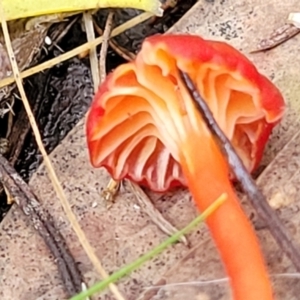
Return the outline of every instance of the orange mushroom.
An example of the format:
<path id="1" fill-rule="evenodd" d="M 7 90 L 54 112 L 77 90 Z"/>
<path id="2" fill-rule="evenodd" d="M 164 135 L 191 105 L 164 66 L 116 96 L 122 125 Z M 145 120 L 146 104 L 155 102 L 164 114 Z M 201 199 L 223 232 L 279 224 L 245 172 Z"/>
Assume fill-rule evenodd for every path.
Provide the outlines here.
<path id="1" fill-rule="evenodd" d="M 241 300 L 273 299 L 272 291 L 263 257 L 255 234 L 250 223 L 240 207 L 238 199 L 230 182 L 228 164 L 222 154 L 196 108 L 181 78 L 178 69 L 188 74 L 207 103 L 216 120 L 238 153 L 249 171 L 255 170 L 261 158 L 265 144 L 274 125 L 279 122 L 284 112 L 285 103 L 278 89 L 265 77 L 239 52 L 225 43 L 205 40 L 197 36 L 185 35 L 162 35 L 146 39 L 135 61 L 122 65 L 109 75 L 96 95 L 87 119 L 87 139 L 91 162 L 96 167 L 104 166 L 115 180 L 127 178 L 161 192 L 178 185 L 187 185 L 200 211 L 204 210 L 222 193 L 227 193 L 228 199 L 216 212 L 207 219 L 207 223 L 219 251 L 231 283 L 234 299 Z"/>

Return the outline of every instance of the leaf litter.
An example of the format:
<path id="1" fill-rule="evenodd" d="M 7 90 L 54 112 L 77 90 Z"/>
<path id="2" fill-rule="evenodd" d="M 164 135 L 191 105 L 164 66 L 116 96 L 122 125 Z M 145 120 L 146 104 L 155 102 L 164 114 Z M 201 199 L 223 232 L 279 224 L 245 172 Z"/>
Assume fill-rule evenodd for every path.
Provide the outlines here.
<path id="1" fill-rule="evenodd" d="M 91 209 L 93 203 L 98 196 L 99 191 L 104 188 L 108 178 L 104 171 L 93 170 L 87 165 L 82 121 L 55 151 L 52 157 L 66 191 L 83 228 L 95 247 L 98 255 L 103 258 L 106 270 L 113 270 L 135 258 L 142 252 L 150 248 L 162 238 L 162 234 L 142 212 L 137 212 L 132 204 L 135 200 L 126 191 L 119 195 L 116 203 L 108 213 L 100 204 L 95 211 Z M 297 133 L 299 107 L 297 100 L 297 89 L 295 73 L 297 69 L 297 53 L 290 44 L 290 53 L 285 55 L 285 48 L 276 47 L 271 54 L 259 53 L 250 57 L 263 70 L 276 81 L 286 95 L 290 109 L 285 121 L 274 134 L 271 142 L 274 146 L 268 149 L 265 161 L 268 166 L 257 180 L 269 200 L 275 197 L 280 200 L 277 209 L 299 244 L 298 220 L 297 215 L 298 199 L 298 147 L 299 143 Z M 168 288 L 167 284 L 189 281 L 225 278 L 213 245 L 206 231 L 200 229 L 188 236 L 192 248 L 188 249 L 182 244 L 174 245 L 169 252 L 150 262 L 143 268 L 126 279 L 120 282 L 119 286 L 129 299 L 133 299 L 142 292 L 143 286 L 148 287 L 153 283 L 164 283 L 167 289 L 147 299 L 168 299 Z M 217 14 L 220 7 L 232 17 L 232 23 L 244 27 L 241 39 L 247 41 L 244 45 L 250 45 L 255 29 L 247 26 L 254 17 L 240 19 L 221 3 L 217 2 L 215 4 L 207 3 L 205 9 L 199 4 L 184 18 L 172 30 L 191 31 L 204 35 L 213 32 L 213 25 L 222 21 L 222 16 L 218 16 L 219 20 L 215 20 L 213 14 Z M 80 248 L 55 200 L 53 192 L 42 166 L 32 180 L 31 184 L 38 195 L 42 196 L 43 204 L 55 211 L 56 220 L 68 242 L 72 247 L 72 253 L 81 263 L 81 267 L 88 284 L 97 281 L 97 276 Z M 297 299 L 297 276 L 293 276 L 293 268 L 287 259 L 283 257 L 266 230 L 260 229 L 258 233 L 267 256 L 272 274 L 286 273 L 287 279 L 282 278 L 274 283 L 279 299 Z M 196 212 L 187 193 L 180 190 L 175 194 L 153 195 L 157 208 L 179 228 L 192 219 Z M 295 8 L 298 3 L 281 3 L 275 2 L 267 8 L 258 4 L 236 6 L 242 17 L 245 11 L 257 10 L 261 11 L 255 16 L 257 26 L 266 19 L 266 12 L 273 9 L 279 17 Z M 2 226 L 8 232 L 12 232 L 10 228 L 20 222 L 27 233 L 26 239 L 21 238 L 23 250 L 27 249 L 29 242 L 35 248 L 40 247 L 33 232 L 23 224 L 22 217 L 12 218 L 19 215 L 15 209 L 8 216 Z M 40 261 L 46 266 L 36 274 L 42 279 L 47 278 L 48 289 L 44 290 L 44 296 L 51 290 L 52 296 L 61 294 L 59 282 L 49 272 L 53 267 L 51 260 L 44 259 L 42 254 Z M 2 274 L 7 280 L 9 273 L 17 275 L 17 255 L 24 255 L 24 262 L 30 264 L 30 255 L 13 252 L 12 240 L 3 236 L 6 253 L 11 253 L 10 268 L 5 267 Z M 206 293 L 202 288 L 193 289 L 184 295 L 204 297 L 211 295 L 210 299 L 229 299 L 224 288 L 214 293 L 215 282 Z M 27 283 L 20 281 L 13 296 L 22 300 L 22 291 L 26 290 Z M 211 22 L 206 28 L 200 26 L 199 16 L 205 14 Z M 14 283 L 9 283 L 10 291 L 5 287 L 6 295 L 12 295 Z M 247 211 L 255 225 L 256 220 L 250 207 Z M 231 43 L 238 45 L 239 39 L 233 37 Z M 41 280 L 37 280 L 37 285 L 33 288 L 36 294 Z M 296 49 L 298 44 L 296 39 L 290 41 Z M 0 265 L 5 266 L 5 257 L 0 260 Z M 276 24 L 275 20 L 269 24 L 270 28 Z M 178 288 L 172 294 L 180 295 Z M 137 246 L 138 241 L 142 251 Z M 265 31 L 270 30 L 266 25 Z M 192 14 L 198 17 L 191 18 Z M 40 251 L 35 252 L 38 256 Z"/>

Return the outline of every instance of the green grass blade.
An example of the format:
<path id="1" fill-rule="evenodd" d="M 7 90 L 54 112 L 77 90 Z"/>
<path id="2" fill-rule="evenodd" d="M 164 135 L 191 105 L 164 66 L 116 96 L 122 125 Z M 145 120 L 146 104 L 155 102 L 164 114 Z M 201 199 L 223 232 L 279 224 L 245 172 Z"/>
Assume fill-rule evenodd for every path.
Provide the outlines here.
<path id="1" fill-rule="evenodd" d="M 170 245 L 179 240 L 181 236 L 187 233 L 197 225 L 202 222 L 220 206 L 225 201 L 227 196 L 226 194 L 223 194 L 212 204 L 200 215 L 196 218 L 184 228 L 173 235 L 152 250 L 142 256 L 133 262 L 117 271 L 110 276 L 106 279 L 97 283 L 88 289 L 78 294 L 71 298 L 71 300 L 84 300 L 88 297 L 107 288 L 110 283 L 113 283 L 136 269 L 144 263 L 155 256 L 161 252 Z"/>

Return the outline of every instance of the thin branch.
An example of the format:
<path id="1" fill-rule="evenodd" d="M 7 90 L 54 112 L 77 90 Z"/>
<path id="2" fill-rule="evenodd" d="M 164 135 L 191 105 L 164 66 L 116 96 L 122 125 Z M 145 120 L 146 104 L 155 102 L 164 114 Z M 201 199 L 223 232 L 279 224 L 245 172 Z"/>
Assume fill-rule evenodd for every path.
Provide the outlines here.
<path id="1" fill-rule="evenodd" d="M 101 83 L 105 80 L 106 76 L 106 60 L 108 47 L 108 43 L 111 35 L 113 23 L 114 12 L 112 11 L 110 11 L 107 18 L 104 31 L 103 34 L 103 41 L 101 46 L 99 62 L 100 84 Z"/>
<path id="2" fill-rule="evenodd" d="M 115 40 L 116 39 L 111 38 L 109 41 L 109 46 L 121 57 L 125 60 L 127 61 L 131 61 L 135 59 L 136 55 L 125 48 L 120 46 Z M 101 36 L 103 35 L 103 31 L 98 25 L 94 19 L 94 26 L 97 33 Z"/>
<path id="3" fill-rule="evenodd" d="M 70 252 L 63 237 L 55 227 L 52 217 L 48 212 L 43 209 L 38 200 L 27 184 L 23 180 L 14 169 L 2 155 L 0 155 L 0 181 L 3 185 L 5 190 L 10 198 L 14 201 L 25 215 L 28 216 L 33 226 L 38 232 L 53 255 L 58 267 L 64 285 L 69 297 L 81 291 L 81 286 L 82 278 L 75 261 Z"/>
<path id="4" fill-rule="evenodd" d="M 266 198 L 259 189 L 245 167 L 242 161 L 231 144 L 229 140 L 216 122 L 211 111 L 206 103 L 197 90 L 188 74 L 180 71 L 181 77 L 189 93 L 207 126 L 211 132 L 226 158 L 231 169 L 236 178 L 240 183 L 243 190 L 247 195 L 251 203 L 258 215 L 265 223 L 276 241 L 283 251 L 291 260 L 298 271 L 300 271 L 300 252 L 293 243 L 291 238 L 278 216 L 270 206 Z"/>
<path id="5" fill-rule="evenodd" d="M 125 180 L 126 184 L 130 189 L 133 194 L 136 198 L 143 211 L 147 213 L 151 220 L 152 221 L 160 228 L 160 230 L 170 236 L 171 236 L 179 231 L 176 227 L 175 227 L 163 217 L 159 210 L 157 210 L 150 199 L 142 189 L 139 185 L 129 180 Z M 183 234 L 180 239 L 181 242 L 187 246 L 188 242 L 185 236 Z"/>

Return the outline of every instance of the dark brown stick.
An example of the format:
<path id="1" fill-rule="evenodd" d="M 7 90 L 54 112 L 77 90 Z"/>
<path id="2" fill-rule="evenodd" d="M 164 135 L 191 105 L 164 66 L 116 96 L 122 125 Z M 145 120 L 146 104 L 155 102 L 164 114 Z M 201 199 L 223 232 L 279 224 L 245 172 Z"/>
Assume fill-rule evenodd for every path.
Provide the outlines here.
<path id="1" fill-rule="evenodd" d="M 136 55 L 118 44 L 114 38 L 110 38 L 108 41 L 109 45 L 119 56 L 128 61 L 131 61 L 135 59 Z M 94 19 L 93 21 L 95 29 L 95 30 L 100 36 L 103 35 L 103 31 L 98 25 Z"/>
<path id="2" fill-rule="evenodd" d="M 5 158 L 0 154 L 0 181 L 5 187 L 14 201 L 20 208 L 25 215 L 28 216 L 33 226 L 38 232 L 46 244 L 53 255 L 54 259 L 58 266 L 59 271 L 67 293 L 69 298 L 81 291 L 82 278 L 75 261 L 68 248 L 63 237 L 55 227 L 51 215 L 42 208 L 36 197 L 29 187 L 11 166 Z"/>
<path id="3" fill-rule="evenodd" d="M 292 242 L 292 239 L 276 213 L 269 205 L 265 197 L 259 189 L 254 181 L 244 166 L 242 161 L 231 144 L 229 140 L 216 122 L 208 106 L 199 93 L 188 74 L 180 71 L 181 77 L 189 93 L 207 126 L 213 135 L 225 156 L 232 171 L 236 178 L 240 183 L 243 190 L 247 195 L 251 203 L 258 215 L 265 223 L 276 241 L 286 255 L 288 256 L 295 266 L 298 272 L 300 271 L 300 252 Z"/>

